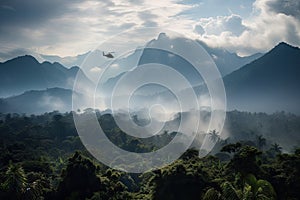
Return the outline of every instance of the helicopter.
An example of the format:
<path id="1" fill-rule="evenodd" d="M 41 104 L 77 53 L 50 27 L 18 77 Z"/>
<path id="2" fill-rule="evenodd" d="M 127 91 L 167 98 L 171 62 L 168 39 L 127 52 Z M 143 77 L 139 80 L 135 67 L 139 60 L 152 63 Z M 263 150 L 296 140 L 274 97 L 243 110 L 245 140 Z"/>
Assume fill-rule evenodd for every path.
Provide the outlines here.
<path id="1" fill-rule="evenodd" d="M 103 51 L 103 56 L 104 56 L 108 58 L 114 58 L 114 57 L 113 53 L 115 52 L 111 52 L 105 53 Z"/>

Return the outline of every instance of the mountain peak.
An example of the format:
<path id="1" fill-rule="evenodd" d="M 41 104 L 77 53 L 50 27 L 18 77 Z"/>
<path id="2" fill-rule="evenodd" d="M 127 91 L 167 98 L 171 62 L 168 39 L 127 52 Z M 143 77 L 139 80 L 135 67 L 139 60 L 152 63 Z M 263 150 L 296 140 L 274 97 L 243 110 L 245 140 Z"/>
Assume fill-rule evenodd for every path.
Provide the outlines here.
<path id="1" fill-rule="evenodd" d="M 39 64 L 39 63 L 33 56 L 29 55 L 25 55 L 23 56 L 19 56 L 10 60 L 9 60 L 4 63 L 15 63 L 30 64 Z"/>
<path id="2" fill-rule="evenodd" d="M 168 37 L 166 33 L 163 32 L 158 35 L 158 39 L 156 40 L 161 40 L 167 38 Z"/>
<path id="3" fill-rule="evenodd" d="M 38 65 L 39 63 L 33 56 L 29 55 L 25 55 L 23 56 L 19 56 L 15 58 L 8 60 L 1 64 L 6 64 L 6 63 L 10 65 L 17 66 L 29 65 L 34 66 Z"/>
<path id="4" fill-rule="evenodd" d="M 74 66 L 69 69 L 68 70 L 72 75 L 73 73 L 74 78 L 76 75 L 79 71 L 82 72 L 80 68 L 78 66 Z"/>
<path id="5" fill-rule="evenodd" d="M 300 49 L 297 47 L 296 47 L 284 42 L 281 42 L 272 49 L 262 57 L 267 57 L 272 60 L 274 61 L 276 60 L 279 62 L 283 62 L 283 60 L 293 59 L 298 56 L 300 55 Z"/>
<path id="6" fill-rule="evenodd" d="M 47 88 L 59 87 L 62 88 L 73 88 L 73 83 L 80 68 L 74 68 L 68 69 L 64 67 L 64 66 L 57 62 L 53 63 L 47 62 L 39 63 L 34 57 L 29 55 L 20 56 L 0 64 L 0 96 L 5 97 L 14 95 L 21 94 L 26 91 L 31 90 L 43 90 Z M 83 77 L 83 82 L 88 84 L 92 84 L 90 80 L 85 76 L 83 71 L 79 73 L 81 73 Z"/>
<path id="7" fill-rule="evenodd" d="M 298 49 L 300 48 L 291 45 L 285 42 L 280 42 L 279 44 L 274 47 L 274 49 L 279 49 L 283 50 L 292 49 Z"/>
<path id="8" fill-rule="evenodd" d="M 77 66 L 72 66 L 69 70 L 79 71 L 81 69 Z"/>
<path id="9" fill-rule="evenodd" d="M 23 55 L 25 56 L 19 56 L 12 59 L 6 61 L 2 63 L 0 63 L 3 71 L 4 69 L 6 74 L 11 73 L 19 73 L 21 77 L 22 75 L 22 73 L 26 71 L 23 70 L 27 70 L 32 69 L 33 71 L 38 69 L 40 64 L 33 56 L 27 55 Z M 4 71 L 1 72 L 4 73 Z"/>
<path id="10" fill-rule="evenodd" d="M 300 73 L 300 50 L 298 47 L 294 47 L 287 43 L 281 42 L 270 51 L 258 59 L 243 67 L 224 78 L 224 83 L 227 93 L 228 104 L 230 108 L 241 109 L 252 111 L 256 111 L 273 112 L 277 110 L 283 110 L 294 113 L 300 113 L 299 104 L 300 96 L 299 87 L 300 83 L 299 79 Z"/>

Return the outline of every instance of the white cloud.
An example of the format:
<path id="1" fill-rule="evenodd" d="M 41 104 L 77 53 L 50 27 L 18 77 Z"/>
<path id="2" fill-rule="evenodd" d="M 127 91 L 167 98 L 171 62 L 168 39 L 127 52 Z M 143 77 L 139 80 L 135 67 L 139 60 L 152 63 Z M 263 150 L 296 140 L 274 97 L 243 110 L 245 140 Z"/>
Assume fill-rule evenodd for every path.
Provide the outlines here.
<path id="1" fill-rule="evenodd" d="M 18 15 L 9 14 L 5 13 L 0 10 L 0 14 L 5 14 L 5 23 L 1 23 L 0 30 L 0 41 L 1 47 L 6 48 L 14 46 L 14 48 L 25 48 L 36 49 L 38 53 L 64 56 L 75 55 L 85 52 L 95 48 L 108 37 L 129 29 L 133 27 L 154 26 L 161 26 L 172 25 L 175 31 L 178 27 L 174 21 L 174 16 L 191 6 L 177 3 L 175 0 L 151 0 L 128 1 L 122 0 L 105 0 L 99 1 L 95 0 L 83 1 L 49 1 L 46 6 L 49 8 L 43 8 L 43 3 L 39 3 L 37 7 L 33 6 L 28 11 L 26 6 L 20 6 L 21 1 L 16 0 L 3 2 L 4 6 L 0 4 L 1 9 L 6 9 L 10 7 L 14 10 L 17 6 Z M 25 2 L 30 5 L 34 5 L 37 0 L 29 0 Z M 30 12 L 31 18 L 27 17 L 23 21 L 22 16 L 28 16 Z"/>
<path id="2" fill-rule="evenodd" d="M 253 5 L 253 15 L 238 12 L 240 8 L 245 4 L 248 8 L 254 0 L 237 3 L 233 0 L 227 1 L 219 5 L 211 1 L 202 1 L 200 5 L 198 1 L 166 0 L 104 0 L 100 1 L 96 0 L 81 1 L 77 0 L 72 1 L 64 0 L 43 1 L 29 0 L 25 1 L 15 0 L 5 0 L 0 3 L 0 37 L 1 53 L 5 54 L 16 49 L 25 49 L 39 53 L 64 56 L 75 55 L 94 49 L 102 42 L 111 36 L 134 27 L 147 27 L 157 26 L 170 29 L 202 40 L 212 46 L 224 47 L 232 51 L 237 51 L 243 54 L 255 53 L 259 51 L 265 51 L 273 47 L 277 43 L 283 40 L 299 47 L 300 35 L 300 4 L 298 0 L 256 0 Z M 214 12 L 207 18 L 201 17 L 202 12 L 197 12 L 200 8 L 208 12 L 204 16 Z M 240 14 L 230 14 L 227 10 Z M 219 13 L 223 16 L 215 16 Z"/>
<path id="3" fill-rule="evenodd" d="M 212 46 L 226 47 L 229 50 L 238 52 L 246 55 L 258 52 L 259 51 L 264 52 L 270 49 L 280 42 L 284 41 L 296 46 L 300 46 L 300 21 L 297 17 L 282 11 L 278 12 L 279 9 L 274 9 L 274 6 L 270 7 L 270 5 L 275 5 L 281 0 L 257 0 L 253 5 L 253 16 L 247 19 L 242 19 L 237 16 L 228 16 L 212 18 L 204 18 L 200 19 L 200 24 L 204 27 L 206 34 L 199 38 L 202 40 Z M 289 12 L 294 13 L 290 11 L 290 8 L 288 7 Z"/>
<path id="4" fill-rule="evenodd" d="M 240 16 L 231 14 L 233 15 L 227 16 L 219 16 L 214 18 L 212 17 L 208 18 L 204 18 L 200 19 L 200 23 L 199 23 L 204 29 L 207 35 L 218 35 L 224 32 L 229 32 L 233 34 L 234 35 L 240 35 L 246 28 L 242 23 L 242 19 Z"/>
<path id="5" fill-rule="evenodd" d="M 98 67 L 94 67 L 90 69 L 90 72 L 94 73 L 98 73 L 102 71 L 102 69 Z"/>
<path id="6" fill-rule="evenodd" d="M 119 66 L 119 64 L 117 63 L 115 63 L 111 65 L 111 67 L 116 68 L 120 67 Z"/>

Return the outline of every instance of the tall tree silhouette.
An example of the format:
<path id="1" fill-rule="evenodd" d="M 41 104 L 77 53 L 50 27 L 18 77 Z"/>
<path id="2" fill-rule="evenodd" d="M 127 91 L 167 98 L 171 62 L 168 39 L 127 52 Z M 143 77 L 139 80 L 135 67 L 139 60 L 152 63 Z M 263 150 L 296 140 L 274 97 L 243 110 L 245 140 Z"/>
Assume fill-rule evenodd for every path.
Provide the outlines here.
<path id="1" fill-rule="evenodd" d="M 281 154 L 282 150 L 282 147 L 277 143 L 273 143 L 275 144 L 272 144 L 271 150 L 275 152 L 277 154 Z"/>
<path id="2" fill-rule="evenodd" d="M 66 170 L 62 174 L 62 180 L 59 185 L 57 199 L 83 199 L 91 197 L 93 194 L 93 192 L 100 190 L 100 179 L 96 175 L 96 167 L 91 160 L 84 157 L 78 152 L 76 152 L 73 157 L 70 158 Z"/>
<path id="3" fill-rule="evenodd" d="M 210 138 L 212 141 L 213 142 L 219 142 L 220 138 L 219 134 L 215 129 L 213 130 L 208 133 L 210 137 Z"/>
<path id="4" fill-rule="evenodd" d="M 266 140 L 262 135 L 258 135 L 260 136 L 257 136 L 257 146 L 259 150 L 263 150 L 263 148 L 266 144 Z"/>

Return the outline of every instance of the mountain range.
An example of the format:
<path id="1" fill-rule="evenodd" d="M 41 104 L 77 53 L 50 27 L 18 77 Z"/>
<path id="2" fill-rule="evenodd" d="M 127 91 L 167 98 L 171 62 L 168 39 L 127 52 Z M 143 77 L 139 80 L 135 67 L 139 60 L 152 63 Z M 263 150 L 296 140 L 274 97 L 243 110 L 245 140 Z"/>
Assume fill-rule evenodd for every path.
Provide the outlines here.
<path id="1" fill-rule="evenodd" d="M 282 42 L 270 51 L 260 58 L 252 62 L 224 77 L 224 82 L 227 96 L 228 108 L 233 109 L 258 112 L 262 111 L 267 112 L 282 111 L 282 110 L 294 113 L 300 113 L 300 108 L 299 104 L 300 100 L 300 49 L 298 48 Z"/>
<path id="2" fill-rule="evenodd" d="M 83 73 L 79 67 L 75 67 L 67 68 L 57 62 L 52 63 L 48 62 L 39 63 L 34 57 L 27 55 L 12 59 L 0 64 L 0 97 L 8 97 L 14 95 L 19 95 L 27 91 L 32 90 L 44 90 L 48 88 L 52 88 L 56 87 L 68 89 L 72 89 L 75 78 L 78 73 Z M 87 84 L 93 84 L 88 78 L 83 75 L 85 77 L 83 81 Z"/>
<path id="3" fill-rule="evenodd" d="M 68 68 L 70 68 L 74 66 L 80 66 L 84 61 L 84 59 L 92 52 L 89 52 L 75 56 L 59 57 L 61 56 L 51 55 L 39 54 L 39 57 L 45 60 L 46 61 L 52 62 L 52 63 L 56 62 L 60 63 L 64 66 Z"/>
<path id="4" fill-rule="evenodd" d="M 222 62 L 225 69 L 222 74 L 227 95 L 228 110 L 232 110 L 236 109 L 245 111 L 258 112 L 272 112 L 284 110 L 294 113 L 300 113 L 299 103 L 300 99 L 300 49 L 285 43 L 281 43 L 264 55 L 259 54 L 241 59 L 235 54 L 231 54 L 224 50 L 207 50 L 215 60 L 219 59 L 219 70 Z M 0 101 L 0 112 L 40 113 L 55 110 L 67 111 L 71 109 L 72 86 L 77 72 L 83 73 L 84 81 L 88 84 L 93 84 L 78 67 L 67 68 L 56 62 L 52 63 L 48 62 L 39 63 L 33 56 L 21 56 L 0 64 L 0 94 L 2 98 Z M 156 56 L 156 59 L 163 59 L 166 55 L 162 52 L 161 57 L 157 57 L 158 51 L 154 52 L 145 52 L 139 63 L 146 63 Z M 106 80 L 112 83 L 117 80 Z M 193 73 L 190 72 L 185 74 L 188 76 Z M 247 63 L 243 66 L 238 66 L 243 63 Z M 178 61 L 183 63 L 185 61 Z"/>
<path id="5" fill-rule="evenodd" d="M 109 94 L 110 92 L 121 77 L 134 66 L 144 65 L 153 63 L 168 66 L 178 72 L 189 81 L 192 86 L 195 86 L 203 83 L 203 78 L 197 71 L 193 65 L 189 61 L 173 52 L 171 51 L 177 51 L 174 49 L 180 49 L 188 55 L 190 50 L 190 41 L 180 37 L 175 37 L 173 38 L 164 33 L 160 33 L 158 37 L 148 42 L 145 47 L 142 51 L 139 49 L 135 51 L 130 55 L 115 62 L 118 66 L 122 66 L 122 70 L 119 70 L 115 75 L 110 77 L 104 84 L 102 89 L 104 90 L 106 94 Z M 258 53 L 250 56 L 242 57 L 239 56 L 235 53 L 231 53 L 225 49 L 219 48 L 214 48 L 210 47 L 203 42 L 199 41 L 195 41 L 193 45 L 197 44 L 202 47 L 215 63 L 222 77 L 257 59 L 264 54 Z M 206 55 L 201 51 L 197 48 L 193 49 L 194 50 L 199 51 L 198 56 L 201 59 L 206 59 Z M 165 46 L 173 46 L 167 51 L 162 48 L 162 44 Z M 197 62 L 197 56 L 191 62 Z"/>
<path id="6" fill-rule="evenodd" d="M 116 79 L 109 82 L 117 82 L 120 74 L 129 70 L 134 66 L 150 63 L 156 63 L 166 65 L 171 67 L 178 71 L 185 76 L 187 75 L 192 84 L 199 83 L 199 79 L 202 79 L 201 76 L 197 76 L 197 74 L 189 62 L 179 56 L 177 56 L 171 52 L 164 51 L 159 48 L 160 44 L 172 44 L 177 46 L 187 53 L 191 50 L 188 47 L 190 41 L 186 40 L 186 38 L 178 37 L 170 37 L 164 33 L 160 33 L 158 37 L 146 43 L 143 49 L 138 48 L 134 51 L 124 55 L 113 62 L 113 66 L 123 66 L 112 74 L 111 74 L 106 78 Z M 81 68 L 88 77 L 93 81 L 97 81 L 100 73 L 103 68 L 110 63 L 110 60 L 102 56 L 102 51 L 98 49 L 76 56 L 63 57 L 47 55 L 38 55 L 38 57 L 51 62 L 58 62 L 69 68 L 73 66 L 81 66 Z M 232 53 L 222 48 L 211 47 L 200 41 L 195 40 L 195 44 L 198 44 L 209 54 L 219 70 L 222 76 L 224 76 L 255 60 L 264 54 L 259 53 L 249 56 L 242 57 L 234 53 Z M 106 88 L 113 88 L 113 86 L 106 84 Z M 116 49 L 115 55 L 122 54 Z"/>
<path id="7" fill-rule="evenodd" d="M 226 75 L 253 61 L 257 59 L 263 55 L 262 53 L 257 53 L 253 55 L 247 56 L 242 57 L 235 53 L 230 52 L 223 48 L 211 47 L 201 41 L 197 40 L 196 42 L 200 44 L 207 52 L 212 58 L 216 64 L 222 76 Z M 102 51 L 96 50 L 95 51 L 82 54 L 75 56 L 60 57 L 60 56 L 49 55 L 39 54 L 39 57 L 43 59 L 52 63 L 57 62 L 68 68 L 75 66 L 81 66 L 85 59 L 91 54 L 102 55 Z M 153 52 L 144 52 L 144 56 L 143 59 L 146 59 L 139 62 L 144 63 L 148 60 L 157 60 L 157 54 Z M 122 66 L 127 64 L 133 64 L 128 60 L 137 58 L 132 54 L 128 59 L 121 62 Z M 162 32 L 155 41 L 163 43 L 166 37 L 164 37 Z M 170 58 L 165 55 L 160 55 L 161 59 L 162 60 L 157 62 L 165 62 Z M 133 54 L 140 56 L 140 52 L 136 50 Z M 183 42 L 185 42 L 184 38 L 177 38 Z M 162 52 L 158 51 L 158 55 Z"/>
<path id="8" fill-rule="evenodd" d="M 51 89 L 39 90 L 33 90 L 25 92 L 23 94 L 2 99 L 0 99 L 0 108 L 1 112 L 6 113 L 6 112 L 11 113 L 16 113 L 39 114 L 52 111 L 68 112 L 72 110 L 72 97 L 73 91 L 69 89 L 55 88 L 49 88 Z"/>
<path id="9" fill-rule="evenodd" d="M 236 53 L 232 53 L 222 48 L 212 48 L 207 45 L 203 42 L 201 41 L 197 41 L 212 57 L 222 76 L 228 75 L 229 74 L 234 71 L 244 66 L 244 65 L 248 64 L 264 55 L 265 54 L 259 53 L 258 53 L 248 56 L 241 57 Z"/>

